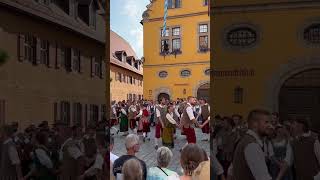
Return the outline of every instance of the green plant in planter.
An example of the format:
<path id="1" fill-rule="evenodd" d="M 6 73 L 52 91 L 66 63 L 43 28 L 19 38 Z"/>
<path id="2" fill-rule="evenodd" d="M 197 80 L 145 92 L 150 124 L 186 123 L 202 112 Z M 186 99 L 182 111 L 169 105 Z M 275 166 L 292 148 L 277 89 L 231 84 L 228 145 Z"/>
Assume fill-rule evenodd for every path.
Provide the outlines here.
<path id="1" fill-rule="evenodd" d="M 7 52 L 4 51 L 0 49 L 0 65 L 2 65 L 6 62 L 9 57 L 7 53 Z"/>

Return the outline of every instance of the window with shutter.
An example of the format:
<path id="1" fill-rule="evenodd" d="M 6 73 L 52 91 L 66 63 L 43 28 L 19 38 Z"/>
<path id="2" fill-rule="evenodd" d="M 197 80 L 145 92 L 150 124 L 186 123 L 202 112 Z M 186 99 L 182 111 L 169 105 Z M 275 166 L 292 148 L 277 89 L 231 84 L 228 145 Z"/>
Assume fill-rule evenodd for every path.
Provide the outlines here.
<path id="1" fill-rule="evenodd" d="M 49 66 L 49 42 L 46 40 L 40 40 L 40 63 L 45 65 L 48 66 Z"/>
<path id="2" fill-rule="evenodd" d="M 91 57 L 91 77 L 94 77 L 95 75 L 95 57 Z"/>
<path id="3" fill-rule="evenodd" d="M 24 50 L 25 54 L 25 59 L 32 63 L 36 63 L 36 57 L 37 51 L 36 52 L 37 47 L 36 49 L 37 44 L 37 40 L 34 36 L 30 35 L 26 35 L 25 38 Z"/>
<path id="4" fill-rule="evenodd" d="M 90 121 L 94 121 L 93 122 L 97 123 L 99 119 L 99 106 L 92 104 L 90 106 Z"/>
<path id="5" fill-rule="evenodd" d="M 80 125 L 81 127 L 82 123 L 82 107 L 81 103 L 74 103 L 73 106 L 73 124 L 76 125 Z"/>
<path id="6" fill-rule="evenodd" d="M 205 53 L 209 52 L 209 48 L 210 44 L 209 42 L 210 38 L 209 38 L 210 36 L 209 27 L 208 23 L 202 23 L 198 25 L 198 47 L 199 53 Z"/>
<path id="7" fill-rule="evenodd" d="M 95 60 L 94 69 L 95 67 L 95 76 L 100 77 L 101 77 L 102 73 L 101 71 L 102 69 L 102 57 L 96 57 Z"/>
<path id="8" fill-rule="evenodd" d="M 65 48 L 64 55 L 64 66 L 67 72 L 71 72 L 72 70 L 72 55 L 71 48 Z"/>
<path id="9" fill-rule="evenodd" d="M 62 101 L 61 104 L 61 121 L 69 125 L 70 125 L 70 103 L 65 101 Z"/>
<path id="10" fill-rule="evenodd" d="M 25 59 L 25 35 L 23 34 L 19 34 L 18 39 L 19 44 L 18 48 L 19 46 L 18 51 L 19 57 L 19 61 L 24 61 Z"/>
<path id="11" fill-rule="evenodd" d="M 73 60 L 72 58 L 73 67 L 72 69 L 76 72 L 80 72 L 80 65 L 81 67 L 80 62 L 81 64 L 80 59 L 80 50 L 76 49 L 72 49 L 73 51 L 73 57 L 72 55 Z"/>

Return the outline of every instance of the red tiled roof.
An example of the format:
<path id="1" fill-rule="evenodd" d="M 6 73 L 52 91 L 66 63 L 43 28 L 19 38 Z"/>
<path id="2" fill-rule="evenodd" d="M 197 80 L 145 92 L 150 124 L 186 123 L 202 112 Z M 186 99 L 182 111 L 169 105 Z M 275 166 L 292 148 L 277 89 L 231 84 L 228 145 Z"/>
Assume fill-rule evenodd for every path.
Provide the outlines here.
<path id="1" fill-rule="evenodd" d="M 134 56 L 136 60 L 137 58 L 136 54 L 132 48 L 129 43 L 116 33 L 114 31 L 110 30 L 110 55 L 114 54 L 117 51 L 125 51 L 128 57 L 129 56 Z"/>
<path id="2" fill-rule="evenodd" d="M 110 61 L 111 63 L 121 67 L 142 75 L 142 67 L 140 68 L 141 70 L 137 70 L 135 67 L 131 66 L 126 62 L 122 62 L 118 60 L 115 56 L 115 53 L 118 52 L 125 51 L 128 58 L 129 56 L 133 57 L 136 59 L 138 59 L 136 54 L 132 48 L 129 43 L 116 33 L 114 31 L 110 30 Z"/>

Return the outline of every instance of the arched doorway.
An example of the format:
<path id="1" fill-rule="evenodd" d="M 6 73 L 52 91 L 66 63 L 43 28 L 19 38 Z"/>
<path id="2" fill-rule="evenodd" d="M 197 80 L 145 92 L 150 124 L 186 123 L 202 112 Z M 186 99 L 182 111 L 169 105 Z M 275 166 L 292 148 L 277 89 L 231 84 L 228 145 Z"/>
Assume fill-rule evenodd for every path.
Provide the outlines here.
<path id="1" fill-rule="evenodd" d="M 162 98 L 165 98 L 166 100 L 170 100 L 170 96 L 166 93 L 160 93 L 158 96 L 158 101 L 160 102 Z"/>
<path id="2" fill-rule="evenodd" d="M 280 89 L 279 98 L 279 108 L 280 118 L 283 120 L 299 117 L 305 117 L 310 119 L 312 129 L 317 130 L 315 131 L 320 131 L 320 111 L 319 113 L 320 107 L 320 69 L 310 69 L 298 73 L 293 75 L 284 82 Z"/>
<path id="3" fill-rule="evenodd" d="M 198 88 L 197 93 L 197 99 L 202 98 L 206 99 L 208 102 L 210 99 L 210 95 L 209 91 L 210 85 L 209 83 L 206 83 L 202 85 Z"/>

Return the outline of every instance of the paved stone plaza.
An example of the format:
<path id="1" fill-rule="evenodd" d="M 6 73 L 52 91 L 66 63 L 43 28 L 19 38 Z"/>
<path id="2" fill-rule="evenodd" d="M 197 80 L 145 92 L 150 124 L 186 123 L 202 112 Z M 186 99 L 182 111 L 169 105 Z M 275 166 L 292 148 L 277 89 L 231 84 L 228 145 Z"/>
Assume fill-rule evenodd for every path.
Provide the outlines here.
<path id="1" fill-rule="evenodd" d="M 138 152 L 137 157 L 145 161 L 147 165 L 147 168 L 152 167 L 157 165 L 156 160 L 156 152 L 154 146 L 154 136 L 155 128 L 151 126 L 151 133 L 147 137 L 151 137 L 150 141 L 146 140 L 145 144 L 142 140 L 142 135 L 141 138 L 141 145 L 139 153 Z M 186 143 L 186 137 L 180 135 L 181 133 L 179 129 L 177 129 L 177 138 L 175 141 L 175 146 L 173 150 L 172 148 L 173 154 L 173 158 L 168 168 L 176 172 L 181 175 L 180 157 L 180 153 L 179 151 L 182 146 Z M 119 156 L 126 154 L 126 151 L 124 143 L 125 136 L 122 136 L 122 133 L 117 134 L 113 136 L 115 141 L 113 151 L 113 153 Z M 208 154 L 209 155 L 209 151 L 210 144 L 209 146 L 210 141 L 201 141 L 204 137 L 202 134 L 201 129 L 196 129 L 197 143 L 200 147 L 204 148 Z"/>

